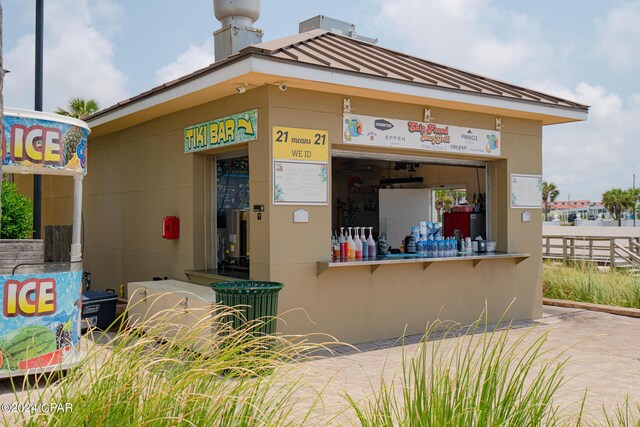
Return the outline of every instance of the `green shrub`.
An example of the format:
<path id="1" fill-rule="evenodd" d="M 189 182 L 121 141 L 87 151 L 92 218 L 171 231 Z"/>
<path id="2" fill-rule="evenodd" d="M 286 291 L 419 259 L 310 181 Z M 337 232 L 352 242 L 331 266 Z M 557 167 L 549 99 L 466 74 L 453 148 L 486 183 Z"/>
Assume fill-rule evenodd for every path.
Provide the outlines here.
<path id="1" fill-rule="evenodd" d="M 7 239 L 26 239 L 31 237 L 33 232 L 33 203 L 29 198 L 19 193 L 15 184 L 3 181 L 2 184 L 2 195 L 1 199 L 2 213 L 0 234 L 0 238 Z"/>

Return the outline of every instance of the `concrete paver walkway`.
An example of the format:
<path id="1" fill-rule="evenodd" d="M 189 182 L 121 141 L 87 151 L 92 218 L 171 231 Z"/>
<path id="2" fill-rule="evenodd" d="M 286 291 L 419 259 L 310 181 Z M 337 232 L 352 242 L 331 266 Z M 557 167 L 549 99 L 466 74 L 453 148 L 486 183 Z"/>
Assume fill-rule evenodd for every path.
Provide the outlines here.
<path id="1" fill-rule="evenodd" d="M 578 414 L 579 404 L 587 388 L 587 399 L 585 407 L 585 419 L 603 419 L 602 407 L 612 410 L 628 396 L 631 402 L 640 402 L 640 319 L 576 309 L 544 306 L 544 317 L 533 322 L 521 322 L 508 333 L 511 342 L 528 333 L 529 342 L 547 332 L 548 338 L 545 346 L 549 357 L 558 356 L 569 359 L 563 371 L 567 382 L 555 397 L 558 404 L 568 413 Z M 398 374 L 403 358 L 403 347 L 389 347 L 389 342 L 373 343 L 359 346 L 361 351 L 301 364 L 299 374 L 310 387 L 318 390 L 323 388 L 323 407 L 317 411 L 324 413 L 318 417 L 340 414 L 338 418 L 333 420 L 335 424 L 342 424 L 353 415 L 345 403 L 344 396 L 347 393 L 356 399 L 364 398 L 379 386 L 381 377 L 388 379 Z M 416 352 L 420 343 L 405 345 L 404 354 L 411 355 Z M 454 346 L 458 338 L 448 339 L 441 349 L 446 350 Z M 387 348 L 378 348 L 386 343 Z"/>
<path id="2" fill-rule="evenodd" d="M 602 417 L 602 406 L 612 409 L 628 395 L 632 402 L 640 402 L 640 319 L 583 310 L 545 306 L 543 318 L 530 322 L 520 322 L 509 333 L 509 339 L 514 340 L 526 334 L 532 340 L 544 333 L 549 333 L 546 346 L 550 356 L 561 354 L 569 358 L 564 371 L 568 381 L 557 397 L 560 405 L 577 405 L 588 388 L 586 411 L 589 417 Z M 293 375 L 297 378 L 301 378 L 305 385 L 295 398 L 309 402 L 316 397 L 315 390 L 322 390 L 322 403 L 313 418 L 319 425 L 337 424 L 345 426 L 353 416 L 344 397 L 347 393 L 355 399 L 363 398 L 379 385 L 382 377 L 388 379 L 398 374 L 404 356 L 414 354 L 419 345 L 419 337 L 407 337 L 404 348 L 397 346 L 398 340 L 386 340 L 358 346 L 358 350 L 343 348 L 334 356 L 295 365 Z M 8 380 L 2 380 L 0 384 L 0 402 L 12 402 L 16 400 Z M 459 338 L 452 338 L 441 341 L 444 349 L 453 347 Z M 576 406 L 570 412 L 579 411 Z"/>

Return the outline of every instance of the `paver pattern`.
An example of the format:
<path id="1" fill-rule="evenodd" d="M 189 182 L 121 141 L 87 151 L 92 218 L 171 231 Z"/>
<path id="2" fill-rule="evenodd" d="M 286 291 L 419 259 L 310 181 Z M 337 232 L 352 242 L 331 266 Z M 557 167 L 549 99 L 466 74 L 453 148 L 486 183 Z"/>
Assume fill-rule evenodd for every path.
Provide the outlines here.
<path id="1" fill-rule="evenodd" d="M 549 333 L 546 345 L 549 357 L 561 354 L 568 359 L 564 372 L 568 382 L 557 396 L 557 402 L 564 406 L 577 405 L 587 388 L 586 416 L 600 418 L 603 406 L 613 408 L 627 397 L 633 402 L 640 402 L 640 319 L 578 309 L 545 306 L 543 318 L 532 321 L 514 323 L 508 339 L 515 340 L 524 334 L 532 340 L 544 333 Z M 401 339 L 382 340 L 350 347 L 336 347 L 333 354 L 319 359 L 294 365 L 291 375 L 305 383 L 296 397 L 303 408 L 316 397 L 318 391 L 322 391 L 322 401 L 317 407 L 309 424 L 344 425 L 353 416 L 344 397 L 347 393 L 356 399 L 364 398 L 377 388 L 382 377 L 388 380 L 399 375 L 403 358 L 413 355 L 420 344 L 421 336 L 410 336 L 404 338 L 404 348 Z M 9 380 L 1 380 L 0 385 L 0 402 L 14 402 L 16 398 Z M 452 348 L 460 338 L 448 338 L 441 341 L 443 351 Z M 19 393 L 19 399 L 25 395 Z"/>

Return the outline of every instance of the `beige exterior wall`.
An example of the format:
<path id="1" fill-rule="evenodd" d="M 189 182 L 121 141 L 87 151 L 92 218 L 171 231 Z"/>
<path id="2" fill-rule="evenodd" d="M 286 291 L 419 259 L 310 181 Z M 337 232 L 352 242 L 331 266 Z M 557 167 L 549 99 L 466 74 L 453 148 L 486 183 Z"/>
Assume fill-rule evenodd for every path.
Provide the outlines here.
<path id="1" fill-rule="evenodd" d="M 502 117 L 502 157 L 490 163 L 491 182 L 492 238 L 498 241 L 498 250 L 531 253 L 531 258 L 518 264 L 511 260 L 484 261 L 474 267 L 471 260 L 432 264 L 425 272 L 421 264 L 383 266 L 372 273 L 368 266 L 331 269 L 317 276 L 317 261 L 329 259 L 329 239 L 331 232 L 331 207 L 308 206 L 309 223 L 293 223 L 292 214 L 299 206 L 271 206 L 271 256 L 270 279 L 286 283 L 280 295 L 280 308 L 287 323 L 282 325 L 282 331 L 291 333 L 324 332 L 353 343 L 424 331 L 427 322 L 439 319 L 467 323 L 474 322 L 485 309 L 490 322 L 497 321 L 511 305 L 506 317 L 510 319 L 529 319 L 541 316 L 541 250 L 539 241 L 541 229 L 540 215 L 533 214 L 531 223 L 520 222 L 521 211 L 508 208 L 509 173 L 541 174 L 541 122 Z M 282 93 L 272 90 L 270 96 L 270 125 L 287 126 L 328 130 L 333 149 L 374 151 L 366 147 L 344 146 L 342 142 L 342 96 L 292 90 Z M 425 106 L 404 104 L 351 97 L 352 113 L 402 119 L 420 120 Z M 495 116 L 432 108 L 432 116 L 437 123 L 492 129 L 495 124 Z M 455 176 L 448 168 L 426 167 L 426 184 L 465 183 L 472 193 L 476 186 L 475 169 L 458 170 Z M 417 151 L 392 149 L 388 153 L 420 155 Z M 474 157 L 459 156 L 468 160 Z"/>
<path id="2" fill-rule="evenodd" d="M 83 249 L 84 269 L 92 273 L 92 289 L 116 288 L 123 282 L 151 280 L 153 276 L 165 276 L 186 281 L 185 270 L 210 268 L 211 252 L 210 232 L 211 222 L 211 151 L 185 155 L 183 130 L 187 126 L 254 108 L 259 108 L 259 136 L 268 136 L 267 127 L 268 119 L 266 87 L 167 115 L 118 132 L 89 139 L 88 173 L 84 180 L 83 212 L 84 226 L 84 245 Z M 43 226 L 53 224 L 72 224 L 73 178 L 43 176 Z M 166 216 L 177 216 L 180 220 L 180 238 L 176 240 L 162 239 L 162 218 Z M 15 176 L 19 186 L 25 194 L 32 195 L 32 176 Z M 251 153 L 257 149 L 268 150 L 267 139 L 253 142 L 249 149 Z M 262 240 L 260 227 L 252 227 L 252 242 Z M 247 150 L 247 144 L 239 144 L 220 151 Z M 260 176 L 262 169 L 251 168 L 252 180 Z M 268 265 L 268 258 L 255 255 L 263 265 Z M 262 181 L 267 180 L 262 171 Z"/>
<path id="3" fill-rule="evenodd" d="M 490 162 L 490 197 L 492 239 L 497 241 L 499 251 L 526 252 L 532 256 L 518 265 L 512 260 L 485 260 L 475 267 L 471 261 L 435 263 L 424 271 L 422 264 L 384 265 L 372 273 L 368 266 L 332 269 L 317 276 L 317 262 L 330 259 L 331 206 L 307 206 L 309 223 L 293 223 L 293 212 L 301 206 L 272 206 L 272 166 L 271 125 L 328 130 L 332 148 L 374 152 L 373 148 L 342 145 L 342 96 L 290 88 L 285 93 L 270 85 L 177 112 L 117 132 L 89 139 L 89 172 L 85 179 L 84 206 L 84 248 L 85 270 L 92 271 L 95 289 L 114 288 L 121 282 L 144 281 L 160 275 L 184 281 L 184 270 L 211 267 L 211 157 L 220 152 L 248 149 L 250 169 L 250 205 L 262 204 L 266 208 L 259 222 L 255 212 L 250 212 L 251 279 L 282 281 L 286 285 L 280 296 L 280 309 L 286 321 L 279 328 L 286 333 L 325 332 L 352 343 L 422 332 L 428 322 L 437 319 L 471 323 L 486 309 L 490 322 L 499 319 L 511 303 L 508 319 L 529 319 L 541 316 L 541 215 L 534 212 L 530 223 L 520 222 L 521 211 L 508 208 L 509 173 L 541 174 L 541 122 L 502 117 L 502 156 Z M 259 139 L 250 143 L 194 154 L 183 153 L 183 127 L 254 108 L 259 108 Z M 44 177 L 43 224 L 70 223 L 72 180 Z M 352 113 L 421 121 L 425 106 L 351 97 Z M 495 124 L 495 115 L 432 108 L 432 116 L 437 123 L 492 129 Z M 454 174 L 449 167 L 429 167 L 424 177 L 428 185 L 464 183 L 471 193 L 476 191 L 475 169 L 468 169 Z M 161 218 L 170 214 L 180 217 L 180 240 L 170 241 L 161 238 Z M 415 150 L 384 150 L 396 154 L 423 155 Z M 468 156 L 442 156 L 448 158 L 475 159 Z"/>

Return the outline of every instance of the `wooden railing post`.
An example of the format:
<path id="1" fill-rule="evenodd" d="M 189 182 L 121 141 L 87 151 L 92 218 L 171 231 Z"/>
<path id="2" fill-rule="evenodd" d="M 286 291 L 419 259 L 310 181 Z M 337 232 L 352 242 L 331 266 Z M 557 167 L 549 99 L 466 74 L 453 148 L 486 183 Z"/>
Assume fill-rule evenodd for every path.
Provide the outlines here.
<path id="1" fill-rule="evenodd" d="M 589 259 L 593 259 L 593 240 L 591 239 L 589 239 Z"/>
<path id="2" fill-rule="evenodd" d="M 571 237 L 571 255 L 572 259 L 575 259 L 575 237 Z"/>
<path id="3" fill-rule="evenodd" d="M 615 238 L 610 238 L 610 265 L 611 267 L 615 267 Z"/>
<path id="4" fill-rule="evenodd" d="M 550 239 L 547 235 L 546 240 L 546 251 L 545 255 L 549 256 L 550 254 Z"/>

